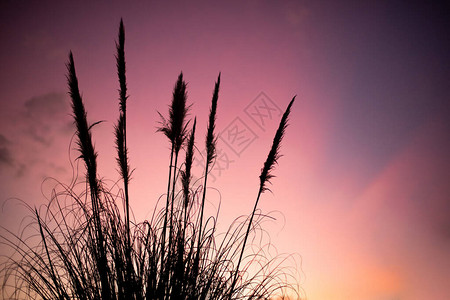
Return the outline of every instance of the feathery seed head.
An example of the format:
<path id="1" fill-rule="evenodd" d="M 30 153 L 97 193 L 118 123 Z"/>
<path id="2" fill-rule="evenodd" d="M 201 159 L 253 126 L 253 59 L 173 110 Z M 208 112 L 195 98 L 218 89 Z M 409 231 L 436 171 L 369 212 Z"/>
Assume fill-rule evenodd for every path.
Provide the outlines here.
<path id="1" fill-rule="evenodd" d="M 219 90 L 220 84 L 220 72 L 218 78 L 215 84 L 210 112 L 209 117 L 209 121 L 207 131 L 206 145 L 207 155 L 207 165 L 210 165 L 216 156 L 216 152 L 217 136 L 214 135 L 216 116 L 218 97 Z"/>
<path id="2" fill-rule="evenodd" d="M 125 113 L 126 109 L 126 101 L 128 97 L 127 95 L 126 76 L 125 52 L 125 34 L 124 27 L 122 19 L 121 19 L 118 38 L 118 44 L 116 41 L 116 48 L 117 52 L 116 57 L 116 61 L 117 71 L 119 79 L 120 88 L 119 92 L 120 96 L 120 110 Z"/>
<path id="3" fill-rule="evenodd" d="M 120 114 L 118 122 L 115 127 L 116 145 L 118 153 L 117 161 L 120 169 L 120 173 L 126 184 L 128 183 L 130 175 L 129 173 L 128 152 L 126 141 L 126 103 L 128 98 L 127 94 L 126 75 L 125 52 L 124 48 L 125 44 L 125 33 L 122 19 L 121 18 L 118 37 L 118 44 L 116 41 L 116 48 L 117 52 L 116 57 L 117 74 L 118 74 L 120 88 L 119 91 L 119 100 Z"/>
<path id="4" fill-rule="evenodd" d="M 67 76 L 69 88 L 69 94 L 72 100 L 72 108 L 77 131 L 77 136 L 78 138 L 77 143 L 80 154 L 80 158 L 83 158 L 86 166 L 88 178 L 92 189 L 94 189 L 97 194 L 98 190 L 98 184 L 96 179 L 97 171 L 96 159 L 97 155 L 94 149 L 90 129 L 93 126 L 88 126 L 87 120 L 87 116 L 78 87 L 78 81 L 76 75 L 74 61 L 72 52 L 69 53 L 69 63 L 67 64 L 68 74 Z"/>
<path id="5" fill-rule="evenodd" d="M 167 120 L 160 114 L 162 119 L 161 126 L 158 130 L 164 133 L 168 137 L 172 144 L 174 150 L 177 154 L 180 149 L 186 138 L 186 127 L 187 125 L 185 121 L 189 109 L 186 105 L 187 94 L 186 91 L 186 84 L 183 79 L 183 73 L 181 72 L 176 83 L 174 88 L 172 102 L 169 108 L 169 119 Z"/>
<path id="6" fill-rule="evenodd" d="M 181 174 L 183 189 L 183 191 L 185 199 L 185 206 L 186 208 L 187 204 L 189 193 L 189 189 L 191 178 L 191 171 L 193 159 L 194 151 L 194 143 L 196 124 L 196 119 L 195 117 L 192 130 L 187 143 L 188 143 L 187 148 L 185 162 L 185 169 Z"/>
<path id="7" fill-rule="evenodd" d="M 119 171 L 121 176 L 127 184 L 129 182 L 130 176 L 128 158 L 128 150 L 125 144 L 124 120 L 123 114 L 120 114 L 117 125 L 114 126 L 115 130 L 116 142 L 116 147 L 118 155 L 116 159 L 119 167 Z"/>
<path id="8" fill-rule="evenodd" d="M 271 173 L 280 156 L 279 151 L 283 137 L 285 133 L 286 128 L 288 125 L 288 118 L 290 113 L 291 107 L 294 101 L 296 96 L 294 96 L 283 115 L 273 141 L 272 147 L 264 164 L 264 166 L 261 171 L 260 180 L 260 188 L 262 192 L 268 189 L 266 185 L 271 182 L 269 180 L 275 176 Z"/>

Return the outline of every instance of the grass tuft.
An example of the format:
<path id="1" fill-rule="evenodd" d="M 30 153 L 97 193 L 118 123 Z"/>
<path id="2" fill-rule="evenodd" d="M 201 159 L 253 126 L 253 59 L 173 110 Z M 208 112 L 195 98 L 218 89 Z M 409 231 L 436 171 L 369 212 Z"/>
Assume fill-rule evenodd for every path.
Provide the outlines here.
<path id="1" fill-rule="evenodd" d="M 69 185 L 56 181 L 48 203 L 38 209 L 23 203 L 30 212 L 18 234 L 2 227 L 0 243 L 12 250 L 12 254 L 2 258 L 0 267 L 1 293 L 4 299 L 123 299 L 148 300 L 183 299 L 282 299 L 292 295 L 299 297 L 294 256 L 277 254 L 263 228 L 263 223 L 271 219 L 270 215 L 263 214 L 257 207 L 261 194 L 268 189 L 267 184 L 273 176 L 273 169 L 280 156 L 280 146 L 286 130 L 289 115 L 294 98 L 289 104 L 282 118 L 267 159 L 261 172 L 259 190 L 252 214 L 235 219 L 225 232 L 218 233 L 219 208 L 214 215 L 204 216 L 208 185 L 208 175 L 216 158 L 217 136 L 215 132 L 220 81 L 220 73 L 214 87 L 206 136 L 207 161 L 200 188 L 192 183 L 192 167 L 195 146 L 196 118 L 189 132 L 186 85 L 181 72 L 176 82 L 167 119 L 161 116 L 161 125 L 159 129 L 169 140 L 171 149 L 165 206 L 159 209 L 156 202 L 151 219 L 138 222 L 130 218 L 131 205 L 129 197 L 130 166 L 128 156 L 126 118 L 128 96 L 126 78 L 125 49 L 125 30 L 121 19 L 119 30 L 116 59 L 119 88 L 119 117 L 114 127 L 118 169 L 121 183 L 109 187 L 97 174 L 97 156 L 93 144 L 90 126 L 79 89 L 73 56 L 70 51 L 67 67 L 67 77 L 76 131 L 76 150 L 79 154 L 78 161 L 84 165 L 85 177 L 75 178 Z M 180 151 L 185 153 L 184 163 L 178 166 Z"/>

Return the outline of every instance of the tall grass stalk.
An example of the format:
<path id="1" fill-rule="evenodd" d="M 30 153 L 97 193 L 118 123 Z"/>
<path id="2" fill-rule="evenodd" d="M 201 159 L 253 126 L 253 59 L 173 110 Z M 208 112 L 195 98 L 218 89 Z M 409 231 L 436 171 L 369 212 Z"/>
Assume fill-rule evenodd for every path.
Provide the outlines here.
<path id="1" fill-rule="evenodd" d="M 1 293 L 4 299 L 68 299 L 155 300 L 178 299 L 186 300 L 209 299 L 263 299 L 290 294 L 298 295 L 296 271 L 290 255 L 272 255 L 273 249 L 262 225 L 271 217 L 256 212 L 260 196 L 267 188 L 273 168 L 279 157 L 280 144 L 284 134 L 293 98 L 283 116 L 268 157 L 261 172 L 259 192 L 251 216 L 236 218 L 224 233 L 218 234 L 219 209 L 212 215 L 205 215 L 209 173 L 216 158 L 217 136 L 215 132 L 218 96 L 220 84 L 220 73 L 214 87 L 206 137 L 206 165 L 201 180 L 192 181 L 196 127 L 196 118 L 189 129 L 186 86 L 182 72 L 178 77 L 173 92 L 168 119 L 162 117 L 159 130 L 169 139 L 171 152 L 165 205 L 159 207 L 156 201 L 151 218 L 140 222 L 133 219 L 129 192 L 130 170 L 127 143 L 127 92 L 125 57 L 125 30 L 121 20 L 116 48 L 116 62 L 119 81 L 119 117 L 114 127 L 118 169 L 123 186 L 115 184 L 110 187 L 98 177 L 97 156 L 92 139 L 92 129 L 97 123 L 89 125 L 75 70 L 72 52 L 67 63 L 67 77 L 76 131 L 75 139 L 78 165 L 83 167 L 85 177 L 75 178 L 69 185 L 56 181 L 47 205 L 40 208 L 34 208 L 24 203 L 30 213 L 17 233 L 2 227 L 0 243 L 12 250 L 12 254 L 0 261 Z M 178 167 L 179 155 L 184 152 L 184 162 Z"/>
<path id="2" fill-rule="evenodd" d="M 119 118 L 115 130 L 117 154 L 117 160 L 120 175 L 123 181 L 125 204 L 125 230 L 126 234 L 125 255 L 125 262 L 117 261 L 121 256 L 116 254 L 117 265 L 123 265 L 125 276 L 127 276 L 120 285 L 119 291 L 129 298 L 133 297 L 130 293 L 126 293 L 127 288 L 124 284 L 129 283 L 133 283 L 136 281 L 130 277 L 134 275 L 131 255 L 132 249 L 130 233 L 130 213 L 129 192 L 130 170 L 127 142 L 127 113 L 127 101 L 128 97 L 127 92 L 125 55 L 125 32 L 123 22 L 121 19 L 119 29 L 118 42 L 116 42 L 116 61 L 117 73 L 119 81 Z M 122 274 L 118 274 L 118 277 L 122 279 Z M 120 283 L 122 280 L 118 280 Z"/>
<path id="3" fill-rule="evenodd" d="M 120 89 L 119 90 L 119 101 L 120 113 L 118 121 L 115 129 L 117 153 L 118 153 L 117 161 L 119 168 L 121 177 L 123 181 L 125 198 L 126 216 L 126 223 L 127 239 L 130 235 L 129 230 L 129 225 L 130 221 L 129 216 L 129 196 L 128 187 L 130 176 L 127 142 L 126 125 L 127 125 L 126 118 L 126 111 L 128 95 L 127 94 L 126 74 L 125 53 L 125 33 L 122 19 L 120 23 L 118 42 L 116 45 L 117 52 L 116 57 L 117 72 L 119 80 Z"/>
<path id="4" fill-rule="evenodd" d="M 109 279 L 108 277 L 110 272 L 107 262 L 107 257 L 105 248 L 106 244 L 100 217 L 101 211 L 103 208 L 100 199 L 100 187 L 97 178 L 97 165 L 96 161 L 97 155 L 94 149 L 90 130 L 94 124 L 88 127 L 87 116 L 81 96 L 78 87 L 78 80 L 76 76 L 75 67 L 72 53 L 70 52 L 68 66 L 68 79 L 69 91 L 72 101 L 72 106 L 74 118 L 77 130 L 78 143 L 80 156 L 84 161 L 87 172 L 86 175 L 89 183 L 92 206 L 93 219 L 94 225 L 93 230 L 89 225 L 89 231 L 95 231 L 90 234 L 93 244 L 91 249 L 95 258 L 94 262 L 98 270 L 98 273 L 101 284 L 101 294 L 103 299 L 109 299 L 111 295 Z"/>
<path id="5" fill-rule="evenodd" d="M 202 239 L 203 219 L 204 210 L 206 195 L 206 191 L 208 175 L 211 166 L 213 162 L 216 157 L 216 148 L 217 138 L 214 132 L 216 119 L 217 109 L 218 96 L 220 84 L 220 72 L 218 78 L 215 84 L 211 105 L 207 130 L 207 134 L 205 143 L 206 151 L 206 160 L 204 180 L 203 188 L 202 201 L 200 207 L 200 215 L 199 219 L 200 223 L 198 229 L 199 230 L 197 244 L 197 253 L 195 257 L 194 264 L 194 277 L 197 277 L 198 273 L 198 268 L 200 257 L 200 252 Z"/>
<path id="6" fill-rule="evenodd" d="M 166 233 L 167 229 L 169 230 L 168 253 L 168 257 L 171 258 L 171 252 L 173 229 L 173 213 L 175 197 L 175 189 L 177 177 L 177 165 L 179 152 L 186 138 L 187 129 L 186 118 L 189 109 L 186 105 L 187 96 L 186 91 L 186 84 L 183 79 L 183 73 L 180 74 L 174 88 L 171 106 L 169 109 L 169 118 L 167 121 L 161 114 L 162 121 L 162 125 L 158 130 L 164 133 L 171 143 L 171 154 L 169 170 L 169 176 L 167 192 L 166 211 L 164 218 L 161 247 L 161 266 L 160 283 L 158 289 L 161 293 L 168 288 L 166 284 L 169 280 L 167 277 L 170 275 L 165 263 Z M 169 190 L 172 186 L 172 191 Z M 170 207 L 170 215 L 169 212 L 169 205 Z M 172 164 L 174 160 L 174 166 Z"/>
<path id="7" fill-rule="evenodd" d="M 252 223 L 261 195 L 264 191 L 268 190 L 267 185 L 274 176 L 272 173 L 272 171 L 280 156 L 280 151 L 281 143 L 288 125 L 288 119 L 291 109 L 291 107 L 296 97 L 294 96 L 283 115 L 278 128 L 275 135 L 272 146 L 267 158 L 261 171 L 260 180 L 260 184 L 257 196 L 252 213 L 251 212 L 250 218 L 243 242 L 242 249 L 240 253 L 230 292 L 230 300 L 233 293 L 234 287 L 236 283 L 239 272 L 240 265 L 246 245 L 249 233 L 251 229 Z"/>

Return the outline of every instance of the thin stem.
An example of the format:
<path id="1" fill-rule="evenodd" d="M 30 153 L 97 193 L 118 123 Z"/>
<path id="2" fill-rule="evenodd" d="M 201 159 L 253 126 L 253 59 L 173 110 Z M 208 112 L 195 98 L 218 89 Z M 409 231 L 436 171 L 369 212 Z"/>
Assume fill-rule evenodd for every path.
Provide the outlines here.
<path id="1" fill-rule="evenodd" d="M 167 220 L 169 207 L 170 196 L 170 192 L 172 173 L 172 167 L 174 152 L 173 146 L 172 146 L 170 159 L 169 174 L 166 203 L 165 209 L 164 220 L 160 245 L 161 249 L 161 256 L 160 277 L 160 281 L 162 280 L 164 272 L 164 268 L 165 244 L 167 224 Z M 162 282 L 159 283 L 162 284 Z"/>
<path id="2" fill-rule="evenodd" d="M 267 158 L 261 171 L 260 180 L 260 185 L 257 197 L 250 219 L 244 239 L 238 262 L 235 270 L 235 274 L 232 283 L 229 295 L 229 299 L 231 299 L 237 279 L 239 271 L 240 264 L 242 260 L 243 254 L 245 250 L 246 244 L 260 197 L 263 192 L 268 189 L 265 185 L 275 176 L 271 173 L 280 156 L 279 152 L 282 140 L 287 126 L 288 118 L 290 113 L 291 107 L 296 97 L 294 96 L 283 115 L 278 128 L 275 135 L 272 146 Z"/>

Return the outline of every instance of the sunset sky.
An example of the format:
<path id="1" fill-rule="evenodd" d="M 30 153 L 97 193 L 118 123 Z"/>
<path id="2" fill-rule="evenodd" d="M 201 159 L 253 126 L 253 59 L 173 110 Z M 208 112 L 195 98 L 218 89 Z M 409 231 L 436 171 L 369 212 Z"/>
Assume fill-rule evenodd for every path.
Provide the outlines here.
<path id="1" fill-rule="evenodd" d="M 99 160 L 99 177 L 112 182 L 119 178 L 115 164 L 113 126 L 118 116 L 118 87 L 115 62 L 115 44 L 121 17 L 125 23 L 127 76 L 129 92 L 128 113 L 128 136 L 130 163 L 134 171 L 131 185 L 132 207 L 137 221 L 149 217 L 158 198 L 165 191 L 169 160 L 169 144 L 163 135 L 156 132 L 160 113 L 166 115 L 177 76 L 182 71 L 188 84 L 188 103 L 192 105 L 190 116 L 197 117 L 197 147 L 202 150 L 214 82 L 221 71 L 221 87 L 218 106 L 219 153 L 211 178 L 210 206 L 221 202 L 220 226 L 226 227 L 235 217 L 251 212 L 258 189 L 259 175 L 283 111 L 293 96 L 297 94 L 270 193 L 263 194 L 259 207 L 265 213 L 273 211 L 277 221 L 267 224 L 273 243 L 281 253 L 298 253 L 299 283 L 308 300 L 450 300 L 450 93 L 450 30 L 449 6 L 402 1 L 188 1 L 179 3 L 159 1 L 137 1 L 130 4 L 119 1 L 0 1 L 0 204 L 13 196 L 33 206 L 45 204 L 55 182 L 43 179 L 50 177 L 69 184 L 73 174 L 71 164 L 77 156 L 72 139 L 74 131 L 67 91 L 66 66 L 69 51 L 73 52 L 80 87 L 90 122 L 104 121 L 92 129 Z M 3 206 L 0 224 L 15 229 L 20 223 L 22 209 L 10 201 Z M 202 158 L 197 154 L 197 177 L 201 177 Z"/>

